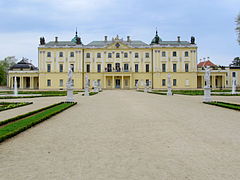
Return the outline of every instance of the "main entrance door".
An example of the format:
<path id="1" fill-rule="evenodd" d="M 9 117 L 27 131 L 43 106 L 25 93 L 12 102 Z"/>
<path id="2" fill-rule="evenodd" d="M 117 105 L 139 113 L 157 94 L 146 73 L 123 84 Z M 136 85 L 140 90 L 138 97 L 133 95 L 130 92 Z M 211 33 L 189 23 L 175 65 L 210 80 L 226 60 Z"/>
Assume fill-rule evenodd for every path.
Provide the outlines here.
<path id="1" fill-rule="evenodd" d="M 115 82 L 115 88 L 120 88 L 121 87 L 121 83 L 120 79 L 116 79 Z"/>

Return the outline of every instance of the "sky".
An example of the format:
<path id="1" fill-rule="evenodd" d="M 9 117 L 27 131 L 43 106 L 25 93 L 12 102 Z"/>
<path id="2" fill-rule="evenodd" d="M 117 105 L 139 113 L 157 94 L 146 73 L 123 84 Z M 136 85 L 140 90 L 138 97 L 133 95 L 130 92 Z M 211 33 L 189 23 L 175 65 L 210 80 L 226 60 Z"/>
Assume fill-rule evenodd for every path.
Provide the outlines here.
<path id="1" fill-rule="evenodd" d="M 70 40 L 74 37 L 76 27 L 84 45 L 94 40 L 103 40 L 106 34 L 109 38 L 118 36 L 125 39 L 128 35 L 133 40 L 141 40 L 149 44 L 155 35 L 156 28 L 158 29 L 158 33 L 162 40 L 169 41 L 177 40 L 177 36 L 181 36 L 181 40 L 185 40 L 190 41 L 190 36 L 195 36 L 198 49 L 198 61 L 205 57 L 210 57 L 211 61 L 218 65 L 229 65 L 234 58 L 240 55 L 240 46 L 237 41 L 236 24 L 235 20 L 240 11 L 240 0 L 141 0 L 0 0 L 0 60 L 8 56 L 15 56 L 19 60 L 23 57 L 30 59 L 34 65 L 38 66 L 38 52 L 39 38 L 44 35 L 46 42 L 53 41 L 55 36 L 59 36 L 59 41 L 66 41 Z"/>

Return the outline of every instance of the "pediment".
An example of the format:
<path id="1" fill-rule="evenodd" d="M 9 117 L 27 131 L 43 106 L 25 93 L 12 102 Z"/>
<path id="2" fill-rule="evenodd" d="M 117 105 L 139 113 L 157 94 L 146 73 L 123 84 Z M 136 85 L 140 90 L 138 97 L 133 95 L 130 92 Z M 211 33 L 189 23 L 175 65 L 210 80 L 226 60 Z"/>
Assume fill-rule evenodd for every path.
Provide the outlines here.
<path id="1" fill-rule="evenodd" d="M 106 46 L 107 49 L 126 49 L 131 48 L 131 47 L 123 42 L 119 41 L 114 41 L 114 42 Z"/>

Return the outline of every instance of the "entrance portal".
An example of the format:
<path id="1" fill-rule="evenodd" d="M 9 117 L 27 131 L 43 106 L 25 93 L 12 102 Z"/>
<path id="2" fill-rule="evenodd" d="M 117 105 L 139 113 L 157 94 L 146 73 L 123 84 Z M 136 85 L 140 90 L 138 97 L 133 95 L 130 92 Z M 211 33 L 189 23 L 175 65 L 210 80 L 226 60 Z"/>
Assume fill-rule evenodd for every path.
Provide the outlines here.
<path id="1" fill-rule="evenodd" d="M 121 87 L 121 83 L 120 79 L 116 79 L 115 82 L 115 88 L 120 88 Z"/>

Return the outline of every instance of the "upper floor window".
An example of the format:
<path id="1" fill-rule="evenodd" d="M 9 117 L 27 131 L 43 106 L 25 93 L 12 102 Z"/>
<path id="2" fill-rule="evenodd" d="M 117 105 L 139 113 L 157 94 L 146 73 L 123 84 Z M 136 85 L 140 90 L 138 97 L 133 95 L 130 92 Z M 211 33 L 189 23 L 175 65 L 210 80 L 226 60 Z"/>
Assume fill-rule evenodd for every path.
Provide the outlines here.
<path id="1" fill-rule="evenodd" d="M 177 72 L 177 64 L 173 64 L 173 72 Z"/>
<path id="2" fill-rule="evenodd" d="M 174 58 L 175 57 L 177 56 L 177 52 L 175 51 L 174 50 L 172 54 Z"/>
<path id="3" fill-rule="evenodd" d="M 59 52 L 59 57 L 63 57 L 63 52 Z"/>
<path id="4" fill-rule="evenodd" d="M 166 57 L 166 52 L 164 51 L 162 51 L 162 57 Z"/>
<path id="5" fill-rule="evenodd" d="M 138 72 L 139 71 L 138 64 L 135 64 L 135 72 Z"/>
<path id="6" fill-rule="evenodd" d="M 149 58 L 149 53 L 145 53 L 145 58 Z"/>
<path id="7" fill-rule="evenodd" d="M 116 58 L 120 58 L 120 53 L 116 53 Z"/>
<path id="8" fill-rule="evenodd" d="M 236 72 L 232 72 L 232 77 L 236 77 Z"/>
<path id="9" fill-rule="evenodd" d="M 139 56 L 139 54 L 137 53 L 135 53 L 135 58 L 138 58 Z"/>
<path id="10" fill-rule="evenodd" d="M 149 72 L 149 64 L 146 64 L 146 72 Z"/>
<path id="11" fill-rule="evenodd" d="M 188 57 L 189 56 L 189 52 L 187 51 L 185 51 L 185 57 Z"/>
<path id="12" fill-rule="evenodd" d="M 47 72 L 51 72 L 51 64 L 47 64 Z"/>
<path id="13" fill-rule="evenodd" d="M 162 72 L 166 72 L 166 64 L 162 64 Z"/>
<path id="14" fill-rule="evenodd" d="M 98 64 L 97 67 L 97 72 L 101 72 L 101 64 Z"/>
<path id="15" fill-rule="evenodd" d="M 112 58 L 112 53 L 108 53 L 108 58 Z"/>
<path id="16" fill-rule="evenodd" d="M 72 72 L 74 72 L 74 64 L 70 64 L 71 66 Z"/>
<path id="17" fill-rule="evenodd" d="M 47 57 L 51 57 L 51 52 L 47 52 Z"/>
<path id="18" fill-rule="evenodd" d="M 70 55 L 70 57 L 74 57 L 74 52 L 71 52 Z"/>
<path id="19" fill-rule="evenodd" d="M 86 53 L 86 58 L 90 58 L 90 53 Z"/>
<path id="20" fill-rule="evenodd" d="M 189 72 L 189 64 L 186 63 L 185 66 L 185 72 Z"/>
<path id="21" fill-rule="evenodd" d="M 128 72 L 129 68 L 129 65 L 128 64 L 124 64 L 124 71 L 127 72 Z"/>
<path id="22" fill-rule="evenodd" d="M 124 54 L 124 58 L 127 58 L 128 57 L 128 53 L 125 52 Z"/>
<path id="23" fill-rule="evenodd" d="M 89 74 L 90 70 L 90 64 L 87 64 L 86 70 Z"/>
<path id="24" fill-rule="evenodd" d="M 97 53 L 97 58 L 101 58 L 101 53 Z"/>
<path id="25" fill-rule="evenodd" d="M 63 64 L 59 64 L 59 72 L 63 72 Z"/>

